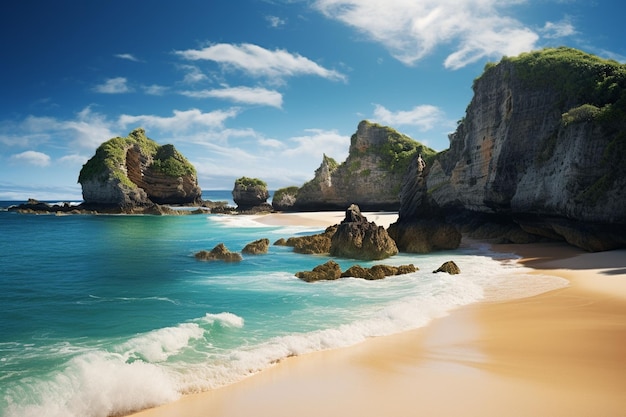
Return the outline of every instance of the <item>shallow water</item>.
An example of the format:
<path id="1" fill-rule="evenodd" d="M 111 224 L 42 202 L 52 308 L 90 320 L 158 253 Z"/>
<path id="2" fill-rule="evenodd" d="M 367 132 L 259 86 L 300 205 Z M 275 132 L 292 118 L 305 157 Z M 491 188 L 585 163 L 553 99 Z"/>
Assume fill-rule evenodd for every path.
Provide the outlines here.
<path id="1" fill-rule="evenodd" d="M 566 285 L 563 279 L 530 275 L 512 261 L 502 262 L 483 245 L 429 255 L 399 255 L 383 262 L 394 265 L 414 263 L 421 271 L 378 281 L 347 279 L 329 282 L 305 283 L 293 275 L 327 261 L 329 257 L 294 254 L 288 247 L 271 246 L 268 255 L 244 256 L 242 263 L 198 262 L 192 254 L 222 242 L 232 251 L 240 251 L 247 242 L 266 237 L 273 243 L 277 238 L 321 232 L 321 228 L 263 226 L 245 217 L 210 215 L 175 216 L 86 216 L 23 215 L 0 212 L 0 368 L 0 416 L 103 416 L 122 413 L 175 400 L 183 393 L 205 390 L 231 383 L 289 356 L 319 350 L 351 345 L 370 337 L 391 334 L 422 326 L 454 308 L 483 300 L 529 295 Z M 443 263 L 452 258 L 463 271 L 459 276 L 431 273 Z M 335 258 L 344 270 L 356 263 L 366 266 L 374 264 Z"/>

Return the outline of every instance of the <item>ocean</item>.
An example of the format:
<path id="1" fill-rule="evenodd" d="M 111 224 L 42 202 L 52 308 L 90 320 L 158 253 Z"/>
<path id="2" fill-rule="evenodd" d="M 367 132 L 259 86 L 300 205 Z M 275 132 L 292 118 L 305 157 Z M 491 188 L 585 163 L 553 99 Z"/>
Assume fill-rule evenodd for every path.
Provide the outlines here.
<path id="1" fill-rule="evenodd" d="M 473 303 L 526 296 L 565 286 L 567 281 L 553 277 L 534 275 L 514 262 L 513 255 L 491 253 L 487 245 L 471 244 L 456 250 L 425 255 L 401 254 L 378 263 L 397 265 L 412 263 L 421 269 L 415 273 L 373 281 L 350 278 L 327 282 L 305 283 L 293 275 L 327 261 L 327 256 L 294 254 L 289 247 L 271 245 L 267 255 L 245 256 L 241 263 L 197 262 L 193 253 L 223 243 L 232 251 L 241 251 L 245 244 L 261 238 L 275 239 L 322 232 L 322 228 L 262 225 L 245 216 L 208 215 L 166 216 L 98 215 L 24 215 L 0 210 L 0 417 L 99 417 L 118 415 L 176 400 L 185 394 L 229 385 L 266 368 L 289 356 L 353 345 L 371 337 L 387 335 L 421 327 L 459 307 Z M 454 260 L 461 269 L 461 276 L 431 273 L 447 260 Z M 335 258 L 344 270 L 355 264 L 370 266 L 375 263 Z M 222 194 L 228 200 L 229 192 L 214 192 L 215 197 Z M 2 208 L 15 202 L 0 202 Z"/>

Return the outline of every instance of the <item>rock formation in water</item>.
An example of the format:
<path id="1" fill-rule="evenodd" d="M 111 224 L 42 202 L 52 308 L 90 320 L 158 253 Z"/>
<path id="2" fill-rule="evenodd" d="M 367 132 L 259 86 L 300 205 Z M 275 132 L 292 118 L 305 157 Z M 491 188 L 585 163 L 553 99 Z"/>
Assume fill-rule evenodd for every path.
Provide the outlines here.
<path id="1" fill-rule="evenodd" d="M 333 225 L 326 228 L 324 232 L 318 234 L 294 237 L 291 237 L 286 240 L 281 238 L 274 243 L 276 245 L 293 247 L 294 252 L 304 254 L 327 254 L 330 252 L 331 240 L 337 229 L 338 225 Z"/>
<path id="2" fill-rule="evenodd" d="M 482 230 L 497 236 L 496 229 L 501 229 L 503 240 L 528 241 L 535 237 L 565 240 L 571 244 L 593 252 L 626 246 L 626 107 L 626 66 L 613 61 L 604 60 L 571 48 L 552 48 L 503 59 L 497 64 L 490 64 L 473 84 L 474 96 L 456 130 L 450 137 L 450 148 L 438 155 L 421 180 L 411 172 L 407 181 L 414 181 L 416 193 L 403 195 L 399 223 L 417 218 L 453 221 L 465 231 Z"/>
<path id="3" fill-rule="evenodd" d="M 272 211 L 272 207 L 266 202 L 270 195 L 265 182 L 259 179 L 255 178 L 241 177 L 236 180 L 232 192 L 233 200 L 237 205 L 239 210 L 249 210 L 261 208 L 261 211 Z"/>
<path id="4" fill-rule="evenodd" d="M 242 255 L 236 252 L 231 252 L 223 243 L 219 243 L 210 251 L 203 250 L 198 252 L 193 255 L 197 260 L 206 261 L 217 261 L 219 260 L 227 262 L 240 262 L 242 259 Z"/>
<path id="5" fill-rule="evenodd" d="M 82 187 L 83 198 L 86 205 L 123 207 L 150 206 L 155 204 L 185 204 L 196 203 L 201 200 L 201 190 L 198 185 L 195 168 L 171 145 L 159 145 L 151 139 L 147 138 L 143 129 L 135 129 L 126 137 L 118 137 L 110 139 L 98 147 L 95 154 L 81 169 L 78 181 Z"/>
<path id="6" fill-rule="evenodd" d="M 426 147 L 393 129 L 363 120 L 358 126 L 357 131 L 352 137 L 347 159 L 341 165 L 333 159 L 325 155 L 320 166 L 315 172 L 315 177 L 304 185 L 295 193 L 287 193 L 294 201 L 290 209 L 297 210 L 341 210 L 353 203 L 365 210 L 397 210 L 400 203 L 399 193 L 402 179 L 407 167 L 414 155 L 421 153 L 426 157 L 432 157 L 436 152 Z M 282 198 L 275 207 L 278 210 L 285 210 L 290 208 Z"/>
<path id="7" fill-rule="evenodd" d="M 341 278 L 361 278 L 367 280 L 378 280 L 386 277 L 411 273 L 415 272 L 419 269 L 412 264 L 396 266 L 384 265 L 375 265 L 369 268 L 366 268 L 359 265 L 354 265 L 343 272 L 338 264 L 335 261 L 331 260 L 323 264 L 316 266 L 310 271 L 301 271 L 294 274 L 299 278 L 307 282 L 312 282 L 324 280 L 335 280 Z"/>
<path id="8" fill-rule="evenodd" d="M 242 253 L 247 254 L 253 255 L 264 254 L 268 252 L 269 246 L 269 239 L 263 238 L 249 243 L 242 249 Z"/>
<path id="9" fill-rule="evenodd" d="M 438 269 L 433 271 L 433 273 L 437 273 L 442 272 L 452 275 L 460 274 L 461 273 L 460 269 L 454 261 L 447 261 L 442 264 Z"/>
<path id="10" fill-rule="evenodd" d="M 353 203 L 346 211 L 346 216 L 343 221 L 339 224 L 336 231 L 331 239 L 330 254 L 332 256 L 342 257 L 366 260 L 375 260 L 384 259 L 397 254 L 398 250 L 394 241 L 388 234 L 384 227 L 378 226 L 373 222 L 368 222 L 366 217 L 362 215 L 358 206 Z"/>

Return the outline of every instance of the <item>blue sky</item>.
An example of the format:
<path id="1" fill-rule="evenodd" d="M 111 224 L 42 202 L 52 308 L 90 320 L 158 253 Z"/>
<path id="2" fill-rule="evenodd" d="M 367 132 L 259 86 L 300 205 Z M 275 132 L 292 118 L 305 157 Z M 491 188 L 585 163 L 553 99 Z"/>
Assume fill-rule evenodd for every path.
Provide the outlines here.
<path id="1" fill-rule="evenodd" d="M 81 199 L 78 172 L 100 143 L 142 126 L 157 143 L 172 143 L 195 165 L 202 189 L 232 189 L 235 179 L 244 175 L 264 179 L 271 189 L 301 184 L 310 179 L 325 153 L 341 162 L 347 157 L 349 139 L 363 118 L 392 127 L 439 151 L 448 148 L 448 133 L 452 132 L 472 97 L 471 82 L 482 73 L 485 63 L 546 46 L 569 46 L 626 63 L 622 0 L 184 0 L 175 2 L 158 0 L 12 0 L 4 2 L 0 19 L 0 199 Z"/>

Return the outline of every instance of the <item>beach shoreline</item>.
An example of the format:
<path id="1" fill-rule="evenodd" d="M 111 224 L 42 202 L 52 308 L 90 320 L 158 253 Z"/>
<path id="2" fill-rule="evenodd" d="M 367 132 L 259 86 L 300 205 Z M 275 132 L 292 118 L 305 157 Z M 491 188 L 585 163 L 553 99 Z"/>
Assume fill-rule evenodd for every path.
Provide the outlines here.
<path id="1" fill-rule="evenodd" d="M 485 302 L 460 308 L 422 328 L 394 335 L 372 338 L 354 346 L 289 358 L 238 383 L 204 393 L 188 395 L 176 402 L 135 413 L 134 417 L 213 416 L 316 416 L 320 415 L 401 416 L 427 415 L 432 416 L 523 416 L 534 415 L 567 416 L 626 416 L 622 387 L 626 386 L 626 273 L 626 250 L 595 253 L 587 253 L 562 243 L 541 243 L 524 245 L 491 245 L 495 252 L 521 255 L 517 262 L 539 274 L 548 274 L 568 279 L 570 286 L 531 297 L 500 302 Z M 281 225 L 327 226 L 341 221 L 344 212 L 258 215 L 254 219 L 264 224 Z M 364 213 L 368 219 L 386 227 L 398 216 L 392 213 Z"/>

